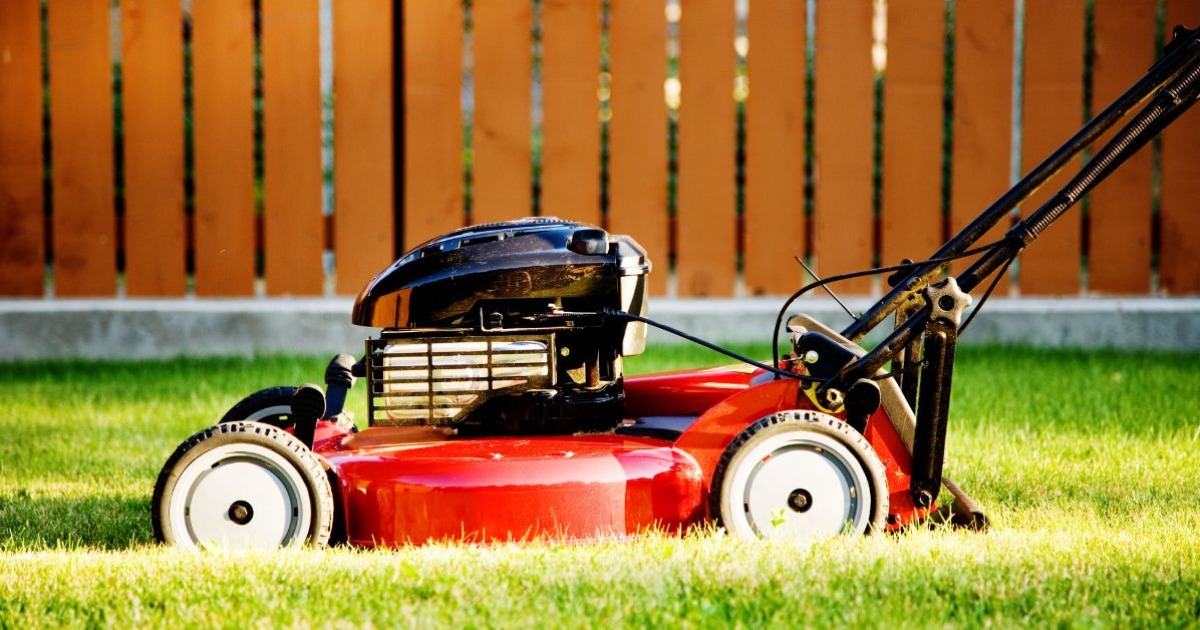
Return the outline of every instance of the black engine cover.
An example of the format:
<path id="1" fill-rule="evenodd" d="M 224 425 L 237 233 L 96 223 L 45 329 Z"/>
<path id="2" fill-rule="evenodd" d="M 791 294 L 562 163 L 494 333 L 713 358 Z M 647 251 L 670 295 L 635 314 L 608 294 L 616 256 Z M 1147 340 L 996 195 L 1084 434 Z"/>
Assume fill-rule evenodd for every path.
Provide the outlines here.
<path id="1" fill-rule="evenodd" d="M 435 238 L 412 250 L 370 282 L 356 300 L 351 321 L 358 325 L 394 329 L 483 327 L 481 308 L 504 315 L 543 311 L 553 302 L 565 311 L 595 311 L 617 309 L 639 314 L 645 313 L 644 278 L 651 268 L 644 249 L 629 236 L 613 235 L 591 225 L 548 217 L 540 217 L 469 227 Z"/>

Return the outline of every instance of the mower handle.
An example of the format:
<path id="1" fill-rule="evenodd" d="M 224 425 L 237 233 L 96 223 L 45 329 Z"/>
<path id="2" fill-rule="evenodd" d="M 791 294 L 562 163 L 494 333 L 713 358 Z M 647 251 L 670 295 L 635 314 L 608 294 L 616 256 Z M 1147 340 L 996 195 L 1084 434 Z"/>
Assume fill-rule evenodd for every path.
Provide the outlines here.
<path id="1" fill-rule="evenodd" d="M 970 248 L 1004 217 L 1036 191 L 1043 183 L 1063 169 L 1068 163 L 1152 93 L 1177 77 L 1184 68 L 1194 67 L 1200 56 L 1200 28 L 1190 29 L 1179 26 L 1174 29 L 1172 41 L 1165 47 L 1163 57 L 1150 68 L 1148 72 L 1036 167 L 928 258 L 932 260 L 951 258 Z M 844 337 L 857 342 L 898 308 L 908 302 L 914 294 L 930 284 L 946 267 L 945 262 L 932 262 L 919 266 L 901 279 L 879 300 L 841 332 Z M 1029 241 L 1019 247 L 1005 252 L 1009 259 L 1014 258 Z M 1107 169 L 1095 178 L 1088 188 L 1102 180 L 1113 169 Z M 1052 221 L 1076 201 L 1072 200 L 1048 221 Z M 960 283 L 967 292 L 974 288 L 974 281 L 970 286 Z M 1004 263 L 1002 259 L 994 266 L 989 265 L 993 271 Z M 1139 147 L 1132 147 L 1127 154 L 1131 154 Z M 1122 158 L 1113 167 L 1119 166 Z"/>

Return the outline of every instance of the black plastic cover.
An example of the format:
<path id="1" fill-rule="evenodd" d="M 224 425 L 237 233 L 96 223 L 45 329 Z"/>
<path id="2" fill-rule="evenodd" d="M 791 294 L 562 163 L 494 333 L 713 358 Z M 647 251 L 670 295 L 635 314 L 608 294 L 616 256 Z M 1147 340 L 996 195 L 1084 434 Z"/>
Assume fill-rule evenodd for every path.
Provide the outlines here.
<path id="1" fill-rule="evenodd" d="M 624 310 L 635 313 L 645 313 L 644 278 L 651 266 L 644 249 L 629 236 L 609 234 L 595 226 L 551 217 L 539 217 L 467 227 L 433 239 L 415 248 L 377 276 L 359 293 L 351 319 L 356 325 L 394 329 L 407 328 L 472 327 L 480 325 L 480 308 L 499 306 L 501 311 L 542 310 L 552 303 L 567 311 Z"/>

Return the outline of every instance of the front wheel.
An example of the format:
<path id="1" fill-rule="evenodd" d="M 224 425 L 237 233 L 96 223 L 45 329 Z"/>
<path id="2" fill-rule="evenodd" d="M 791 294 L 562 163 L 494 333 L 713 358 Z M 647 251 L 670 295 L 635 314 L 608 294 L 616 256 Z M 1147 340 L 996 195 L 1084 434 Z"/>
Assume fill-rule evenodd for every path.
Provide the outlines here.
<path id="1" fill-rule="evenodd" d="M 714 476 L 711 512 L 731 534 L 746 538 L 780 536 L 814 540 L 845 533 L 861 534 L 884 530 L 889 504 L 884 465 L 864 437 L 838 418 L 818 412 L 796 410 L 776 413 L 765 417 L 746 428 L 728 447 L 719 462 Z"/>
<path id="2" fill-rule="evenodd" d="M 333 520 L 333 496 L 326 473 L 314 454 L 295 437 L 273 426 L 255 422 L 232 421 L 201 430 L 179 446 L 166 463 L 157 480 L 152 502 L 152 520 L 156 540 L 192 550 L 210 546 L 229 549 L 269 549 L 304 545 L 325 546 L 330 537 Z"/>

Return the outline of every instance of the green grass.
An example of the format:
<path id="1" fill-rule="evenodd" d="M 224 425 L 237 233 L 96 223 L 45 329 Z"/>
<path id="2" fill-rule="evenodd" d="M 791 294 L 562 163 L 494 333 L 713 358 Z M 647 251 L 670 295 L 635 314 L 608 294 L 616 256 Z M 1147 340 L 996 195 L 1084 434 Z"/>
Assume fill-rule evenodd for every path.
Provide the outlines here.
<path id="1" fill-rule="evenodd" d="M 1196 626 L 1200 621 L 1200 406 L 1200 355 L 967 348 L 958 357 L 946 471 L 985 507 L 995 527 L 987 534 L 921 529 L 894 536 L 842 539 L 811 545 L 736 541 L 717 533 L 590 545 L 437 545 L 388 551 L 308 550 L 267 554 L 182 553 L 152 544 L 149 497 L 160 466 L 178 443 L 215 419 L 239 397 L 260 387 L 320 379 L 324 358 L 186 360 L 141 363 L 43 362 L 0 366 L 0 626 L 288 626 L 292 625 L 461 626 L 845 626 L 854 624 L 920 626 L 1036 625 L 1141 627 Z M 723 362 L 703 352 L 669 346 L 627 361 L 630 372 Z M 361 392 L 349 402 L 362 418 Z"/>

